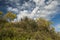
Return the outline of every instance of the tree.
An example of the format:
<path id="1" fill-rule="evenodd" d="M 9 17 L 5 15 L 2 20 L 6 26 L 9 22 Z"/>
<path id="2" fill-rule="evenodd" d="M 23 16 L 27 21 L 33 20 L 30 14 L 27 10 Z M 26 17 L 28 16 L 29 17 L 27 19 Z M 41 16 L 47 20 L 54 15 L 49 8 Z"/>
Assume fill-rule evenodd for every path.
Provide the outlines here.
<path id="1" fill-rule="evenodd" d="M 4 12 L 0 11 L 0 28 L 2 28 L 7 21 L 6 20 L 4 17 L 3 13 Z"/>
<path id="2" fill-rule="evenodd" d="M 16 14 L 12 13 L 13 12 L 8 12 L 5 16 L 5 18 L 9 21 L 11 21 L 15 19 L 16 18 Z"/>
<path id="3" fill-rule="evenodd" d="M 4 12 L 0 11 L 0 15 L 4 14 L 2 13 Z"/>
<path id="4" fill-rule="evenodd" d="M 36 21 L 39 28 L 39 30 L 44 30 L 49 31 L 50 29 L 51 22 L 48 21 L 42 18 L 38 18 L 34 21 Z"/>
<path id="5" fill-rule="evenodd" d="M 1 10 L 0 12 L 0 18 L 2 18 L 2 16 L 3 12 Z"/>

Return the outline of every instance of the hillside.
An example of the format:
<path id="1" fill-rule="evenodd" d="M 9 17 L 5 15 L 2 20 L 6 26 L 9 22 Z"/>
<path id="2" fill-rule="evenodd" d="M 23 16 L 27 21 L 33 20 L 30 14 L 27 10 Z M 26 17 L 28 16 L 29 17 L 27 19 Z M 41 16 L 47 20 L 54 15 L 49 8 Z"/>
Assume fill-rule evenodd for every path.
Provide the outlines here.
<path id="1" fill-rule="evenodd" d="M 34 20 L 30 18 L 26 17 L 22 19 L 18 22 L 11 22 L 16 16 L 17 15 L 13 14 L 10 12 L 3 16 L 2 17 L 2 12 L 0 12 L 0 40 L 60 40 L 60 35 L 59 37 L 60 34 L 57 33 L 53 27 L 51 27 L 52 22 L 46 20 L 41 18 L 39 18 L 35 20 Z M 9 22 L 8 20 L 9 18 Z"/>

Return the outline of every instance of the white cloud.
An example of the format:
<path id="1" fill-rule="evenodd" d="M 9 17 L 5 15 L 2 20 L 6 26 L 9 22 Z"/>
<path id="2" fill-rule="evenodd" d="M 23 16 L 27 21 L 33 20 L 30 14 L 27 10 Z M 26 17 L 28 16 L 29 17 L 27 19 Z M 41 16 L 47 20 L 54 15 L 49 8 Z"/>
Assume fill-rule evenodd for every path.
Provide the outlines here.
<path id="1" fill-rule="evenodd" d="M 31 0 L 27 2 L 26 2 L 21 6 L 17 6 L 17 8 L 8 7 L 9 12 L 10 11 L 14 11 L 18 13 L 17 16 L 17 20 L 19 20 L 25 16 L 32 18 L 35 18 L 40 17 L 45 18 L 49 20 L 53 17 L 55 17 L 53 15 L 57 14 L 55 13 L 57 9 L 56 9 L 58 4 L 57 0 L 51 1 L 53 0 L 49 0 L 47 3 L 48 5 L 45 4 L 45 0 L 33 0 L 33 2 L 30 2 Z M 19 3 L 17 2 L 15 3 L 19 5 Z M 36 4 L 36 5 L 33 3 L 34 1 Z M 16 0 L 16 1 L 17 1 L 18 0 Z M 21 9 L 22 9 L 22 10 L 21 11 Z M 32 10 L 32 11 L 31 12 L 31 10 Z M 51 18 L 51 16 L 52 16 L 52 17 Z"/>
<path id="2" fill-rule="evenodd" d="M 58 25 L 55 25 L 55 30 L 60 32 L 60 24 L 56 24 Z"/>
<path id="3" fill-rule="evenodd" d="M 57 5 L 58 5 L 57 1 L 50 1 L 52 2 L 48 5 L 46 5 L 44 1 L 46 0 L 36 0 L 38 1 L 34 0 L 36 3 L 36 8 L 34 8 L 34 9 L 31 14 L 33 14 L 31 15 L 38 17 L 36 16 L 42 17 L 48 19 L 49 19 L 51 15 L 55 14 Z"/>
<path id="4" fill-rule="evenodd" d="M 56 28 L 60 28 L 60 24 L 58 24 L 57 23 Z"/>
<path id="5" fill-rule="evenodd" d="M 36 5 L 40 6 L 44 6 L 45 5 L 44 1 L 46 0 L 33 0 L 36 4 Z"/>
<path id="6" fill-rule="evenodd" d="M 49 5 L 45 6 L 45 9 L 55 9 L 58 3 L 56 2 L 58 1 L 52 1 Z"/>
<path id="7" fill-rule="evenodd" d="M 29 17 L 27 16 L 31 16 L 29 15 L 27 10 L 23 10 L 25 11 L 20 11 L 18 15 L 17 14 L 17 19 L 18 21 L 22 18 L 26 16 Z"/>
<path id="8" fill-rule="evenodd" d="M 18 9 L 16 8 L 8 7 L 8 9 L 7 7 L 8 11 L 12 11 L 16 13 L 18 13 Z"/>

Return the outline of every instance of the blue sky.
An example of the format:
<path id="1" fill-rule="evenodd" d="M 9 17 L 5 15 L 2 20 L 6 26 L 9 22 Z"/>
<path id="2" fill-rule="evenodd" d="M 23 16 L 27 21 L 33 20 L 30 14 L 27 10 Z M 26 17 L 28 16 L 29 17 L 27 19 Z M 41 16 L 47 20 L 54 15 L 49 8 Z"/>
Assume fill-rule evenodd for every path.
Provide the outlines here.
<path id="1" fill-rule="evenodd" d="M 45 20 L 49 20 L 53 22 L 55 24 L 53 24 L 56 30 L 56 31 L 60 31 L 60 0 L 0 0 L 0 11 L 3 11 L 5 14 L 8 10 L 9 11 L 13 12 L 17 14 L 17 18 L 13 21 L 18 21 L 25 16 L 29 17 L 34 19 L 37 18 L 41 17 L 47 19 Z"/>

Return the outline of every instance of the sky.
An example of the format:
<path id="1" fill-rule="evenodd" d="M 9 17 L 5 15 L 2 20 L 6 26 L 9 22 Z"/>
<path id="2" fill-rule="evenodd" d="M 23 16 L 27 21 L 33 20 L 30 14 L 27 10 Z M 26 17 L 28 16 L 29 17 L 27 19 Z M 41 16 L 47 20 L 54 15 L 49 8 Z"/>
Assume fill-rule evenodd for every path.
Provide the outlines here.
<path id="1" fill-rule="evenodd" d="M 16 13 L 17 17 L 14 21 L 18 21 L 22 18 L 26 16 L 33 19 L 40 18 L 41 17 L 47 20 L 52 21 L 55 28 L 55 30 L 60 32 L 60 0 L 0 0 L 0 11 L 3 11 L 5 13 L 9 11 Z"/>

